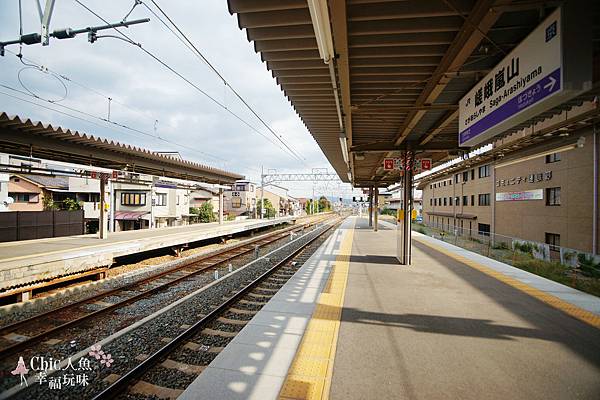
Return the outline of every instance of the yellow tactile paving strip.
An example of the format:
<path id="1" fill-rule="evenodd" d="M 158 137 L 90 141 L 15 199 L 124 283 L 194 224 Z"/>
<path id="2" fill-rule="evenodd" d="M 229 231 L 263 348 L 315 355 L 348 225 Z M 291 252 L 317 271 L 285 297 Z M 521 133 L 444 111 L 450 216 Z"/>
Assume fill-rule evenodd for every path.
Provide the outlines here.
<path id="1" fill-rule="evenodd" d="M 427 246 L 449 257 L 484 273 L 527 294 L 584 322 L 599 329 L 600 329 L 600 316 L 576 306 L 557 297 L 530 286 L 516 279 L 510 277 L 502 273 L 441 247 L 415 237 L 414 239 Z"/>
<path id="2" fill-rule="evenodd" d="M 328 399 L 341 317 L 349 268 L 349 257 L 351 253 L 354 228 L 346 230 L 340 247 L 340 251 L 337 257 L 324 290 L 320 295 L 314 312 L 305 332 L 299 348 L 279 395 L 279 399 L 286 400 L 311 399 Z"/>

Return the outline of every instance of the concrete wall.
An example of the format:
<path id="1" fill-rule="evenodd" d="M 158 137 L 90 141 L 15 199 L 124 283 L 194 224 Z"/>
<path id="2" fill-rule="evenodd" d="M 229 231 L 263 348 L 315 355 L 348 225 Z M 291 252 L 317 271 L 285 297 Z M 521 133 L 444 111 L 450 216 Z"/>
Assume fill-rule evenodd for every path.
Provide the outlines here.
<path id="1" fill-rule="evenodd" d="M 517 237 L 544 243 L 546 232 L 560 235 L 560 246 L 591 252 L 592 246 L 593 194 L 593 154 L 592 135 L 585 131 L 586 143 L 584 147 L 560 152 L 561 161 L 546 164 L 546 157 L 540 157 L 497 168 L 496 188 L 497 192 L 519 191 L 537 189 L 544 189 L 543 200 L 515 201 L 500 201 L 496 203 L 496 232 L 505 235 Z M 551 173 L 551 178 L 531 183 L 529 181 L 509 186 L 498 186 L 498 181 L 539 173 Z M 546 188 L 561 188 L 560 206 L 546 206 L 547 197 Z"/>
<path id="2" fill-rule="evenodd" d="M 8 193 L 26 193 L 36 197 L 31 198 L 29 202 L 25 203 L 15 202 L 9 205 L 9 211 L 43 211 L 43 190 L 38 186 L 20 177 L 12 176 L 8 184 Z"/>
<path id="3" fill-rule="evenodd" d="M 474 215 L 475 219 L 462 221 L 464 228 L 468 228 L 470 220 L 472 228 L 476 230 L 479 223 L 490 224 L 492 229 L 496 234 L 545 243 L 547 233 L 560 234 L 560 246 L 590 252 L 593 247 L 593 207 L 594 203 L 593 180 L 594 154 L 592 129 L 587 129 L 572 133 L 570 137 L 552 147 L 542 144 L 538 151 L 523 150 L 512 153 L 497 161 L 494 169 L 495 177 L 478 178 L 478 166 L 475 167 L 475 180 L 471 179 L 470 167 L 468 182 L 463 183 L 462 174 L 465 170 L 459 170 L 460 177 L 459 184 L 455 183 L 454 173 L 425 183 L 423 190 L 423 201 L 424 223 L 460 224 L 460 219 L 453 216 L 461 213 Z M 494 191 L 500 193 L 531 191 L 538 189 L 543 190 L 543 200 L 495 201 Z M 574 139 L 582 136 L 586 139 L 583 147 L 560 151 L 560 161 L 547 163 L 545 154 L 555 149 L 564 148 L 566 143 L 573 143 Z M 547 189 L 559 187 L 561 191 L 560 206 L 547 205 Z M 433 206 L 430 199 L 460 196 L 460 206 L 452 205 Z M 491 193 L 491 206 L 471 206 L 471 195 L 475 195 L 476 204 L 480 193 Z M 462 195 L 468 195 L 469 206 L 462 205 Z M 495 209 L 495 217 L 492 221 L 492 209 Z M 533 183 L 529 180 L 530 174 L 534 176 Z"/>
<path id="4" fill-rule="evenodd" d="M 0 212 L 5 211 L 9 211 L 9 207 L 4 205 L 7 200 L 8 196 L 8 185 L 10 177 L 9 174 L 0 173 Z M 5 164 L 5 165 L 9 163 L 9 155 L 4 153 L 0 153 L 0 164 Z"/>

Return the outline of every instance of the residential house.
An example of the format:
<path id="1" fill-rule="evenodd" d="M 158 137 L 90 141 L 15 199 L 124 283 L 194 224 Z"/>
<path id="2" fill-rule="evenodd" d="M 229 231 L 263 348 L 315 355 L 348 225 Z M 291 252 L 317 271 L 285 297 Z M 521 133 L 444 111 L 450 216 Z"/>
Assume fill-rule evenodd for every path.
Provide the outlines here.
<path id="1" fill-rule="evenodd" d="M 224 212 L 229 215 L 239 216 L 244 215 L 252 218 L 256 216 L 257 189 L 255 184 L 249 181 L 241 180 L 231 186 L 231 189 L 224 191 Z"/>

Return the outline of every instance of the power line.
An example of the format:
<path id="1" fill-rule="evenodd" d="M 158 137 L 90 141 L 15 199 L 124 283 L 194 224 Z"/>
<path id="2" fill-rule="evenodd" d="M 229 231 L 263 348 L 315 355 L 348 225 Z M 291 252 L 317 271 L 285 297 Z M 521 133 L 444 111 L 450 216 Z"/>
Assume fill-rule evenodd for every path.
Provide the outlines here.
<path id="1" fill-rule="evenodd" d="M 52 70 L 46 66 L 44 66 L 33 60 L 22 56 L 21 58 L 25 59 L 31 63 L 31 67 L 37 67 L 39 70 L 44 69 L 50 72 L 56 77 L 77 85 L 105 99 L 109 99 L 113 102 L 118 104 L 138 114 L 147 116 L 148 115 L 141 111 L 128 106 L 101 92 L 71 79 L 65 75 Z M 102 118 L 93 115 L 94 118 L 98 118 L 105 122 L 120 126 L 133 131 L 179 146 L 183 148 L 193 149 L 184 145 L 161 138 L 155 135 L 144 132 L 137 129 Z M 40 97 L 31 92 L 27 93 L 18 90 L 5 85 L 0 85 L 8 89 L 24 94 L 52 103 L 56 103 L 56 101 L 52 101 Z M 197 150 L 193 150 L 200 154 L 220 161 L 227 162 L 228 160 L 208 153 Z M 165 125 L 175 130 L 176 128 L 168 124 Z M 19 56 L 16 53 L 6 50 L 17 56 Z M 85 112 L 77 110 L 77 111 L 85 114 Z"/>
<path id="2" fill-rule="evenodd" d="M 73 0 L 78 4 L 105 23 L 110 26 L 124 38 L 126 42 L 137 47 L 181 79 L 187 83 L 206 97 L 233 116 L 245 125 L 285 152 L 285 149 L 282 148 L 274 142 L 268 137 L 238 115 L 229 109 L 223 104 L 210 95 L 161 59 L 157 56 L 143 47 L 141 44 L 136 42 L 118 29 L 97 13 L 91 9 L 79 0 Z M 291 155 L 303 163 L 303 159 L 298 158 L 292 151 Z"/>
<path id="3" fill-rule="evenodd" d="M 298 157 L 302 158 L 292 149 L 285 143 L 281 136 L 276 133 L 258 114 L 224 77 L 200 51 L 177 25 L 165 12 L 157 3 L 155 0 L 151 0 L 154 5 L 179 33 L 189 45 L 182 41 L 180 37 L 149 7 L 143 2 L 141 3 L 164 25 L 189 49 L 199 56 L 209 67 L 234 94 L 252 113 L 285 147 Z"/>
<path id="4" fill-rule="evenodd" d="M 225 162 L 228 160 L 214 156 L 191 147 L 180 144 L 163 138 L 157 137 L 147 132 L 122 124 L 112 121 L 106 119 L 78 109 L 58 103 L 55 103 L 31 94 L 25 91 L 22 91 L 4 84 L 0 84 L 1 87 L 35 99 L 44 101 L 63 108 L 101 121 L 114 126 L 141 134 L 163 142 L 196 152 L 205 156 L 208 156 Z M 62 112 L 54 108 L 43 105 L 1 92 L 1 93 L 7 96 L 15 98 L 28 103 L 36 105 L 40 107 L 58 112 L 64 115 L 90 123 L 103 128 L 106 127 L 84 118 L 78 117 L 68 113 Z"/>

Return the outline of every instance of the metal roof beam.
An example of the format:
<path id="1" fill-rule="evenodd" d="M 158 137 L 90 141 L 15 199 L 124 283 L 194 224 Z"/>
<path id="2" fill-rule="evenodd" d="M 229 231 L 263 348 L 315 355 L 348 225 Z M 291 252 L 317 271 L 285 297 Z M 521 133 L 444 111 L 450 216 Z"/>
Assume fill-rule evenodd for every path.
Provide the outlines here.
<path id="1" fill-rule="evenodd" d="M 382 3 L 355 5 L 348 6 L 348 17 L 350 21 L 373 20 L 398 19 L 419 18 L 428 17 L 426 18 L 449 16 L 456 16 L 457 12 L 443 4 L 441 1 L 431 1 L 414 0 L 410 1 L 401 1 L 386 3 Z M 453 0 L 453 3 L 459 12 L 466 14 L 472 6 L 472 1 L 468 0 Z"/>
<path id="2" fill-rule="evenodd" d="M 235 13 L 241 13 L 262 12 L 288 9 L 307 8 L 306 0 L 256 0 L 252 1 L 244 0 L 229 0 L 228 3 L 229 9 L 229 13 L 233 15 Z"/>
<path id="3" fill-rule="evenodd" d="M 352 146 L 350 149 L 351 152 L 371 153 L 378 152 L 394 152 L 406 150 L 406 146 L 401 146 L 395 145 L 393 141 L 388 142 L 377 142 Z M 435 152 L 453 150 L 460 150 L 455 140 L 454 142 L 446 142 L 434 143 L 427 145 L 422 145 L 415 143 L 410 143 L 410 149 L 416 151 L 422 151 Z"/>
<path id="4" fill-rule="evenodd" d="M 241 13 L 238 14 L 239 28 L 259 28 L 281 26 L 300 25 L 311 24 L 310 14 L 307 6 L 306 8 L 268 11 L 263 12 Z"/>

